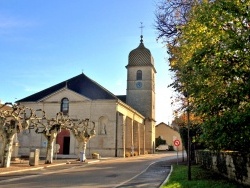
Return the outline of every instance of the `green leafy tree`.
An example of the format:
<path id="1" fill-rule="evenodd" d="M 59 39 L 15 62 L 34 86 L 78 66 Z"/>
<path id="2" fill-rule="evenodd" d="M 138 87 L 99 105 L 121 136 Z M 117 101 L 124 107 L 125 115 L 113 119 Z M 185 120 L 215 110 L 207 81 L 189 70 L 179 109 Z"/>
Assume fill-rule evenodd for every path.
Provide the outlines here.
<path id="1" fill-rule="evenodd" d="M 168 43 L 168 50 L 170 54 L 170 63 L 171 69 L 175 74 L 175 79 L 172 85 L 179 93 L 187 92 L 189 97 L 191 111 L 203 119 L 202 129 L 203 133 L 201 137 L 207 144 L 210 147 L 217 150 L 224 149 L 236 150 L 244 152 L 249 152 L 250 136 L 250 57 L 249 49 L 250 45 L 250 13 L 250 0 L 233 0 L 216 0 L 212 1 L 204 0 L 193 5 L 186 14 L 186 23 L 177 27 L 180 31 L 178 37 L 175 38 L 175 44 Z"/>
<path id="2" fill-rule="evenodd" d="M 202 120 L 198 117 L 197 117 L 193 114 L 189 114 L 190 118 L 189 122 L 190 128 L 189 132 L 190 131 L 191 155 L 191 159 L 194 160 L 195 154 L 194 150 L 197 149 L 204 149 L 204 145 L 201 141 L 200 143 L 200 136 L 202 132 L 201 126 Z M 188 123 L 187 117 L 187 113 L 183 113 L 180 115 L 175 117 L 175 118 L 172 123 L 173 124 L 178 126 L 179 127 L 179 131 L 184 147 L 187 153 L 188 143 L 188 127 L 187 123 Z"/>
<path id="3" fill-rule="evenodd" d="M 156 143 L 156 147 L 158 147 L 158 146 L 163 144 L 164 146 L 166 144 L 166 140 L 162 139 L 160 135 L 159 137 L 158 137 L 155 139 Z"/>

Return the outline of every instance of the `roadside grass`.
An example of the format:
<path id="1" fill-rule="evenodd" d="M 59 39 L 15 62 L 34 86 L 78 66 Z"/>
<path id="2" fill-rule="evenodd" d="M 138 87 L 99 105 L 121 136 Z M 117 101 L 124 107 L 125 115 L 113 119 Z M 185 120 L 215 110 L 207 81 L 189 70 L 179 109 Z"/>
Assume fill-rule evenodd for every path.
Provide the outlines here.
<path id="1" fill-rule="evenodd" d="M 160 188 L 246 188 L 247 186 L 240 185 L 233 181 L 231 181 L 220 175 L 201 168 L 200 166 L 196 165 L 192 165 L 191 168 L 191 179 L 193 180 L 188 181 L 187 178 L 188 177 L 187 173 L 188 169 L 187 165 L 174 165 L 173 167 L 173 171 L 167 183 Z"/>

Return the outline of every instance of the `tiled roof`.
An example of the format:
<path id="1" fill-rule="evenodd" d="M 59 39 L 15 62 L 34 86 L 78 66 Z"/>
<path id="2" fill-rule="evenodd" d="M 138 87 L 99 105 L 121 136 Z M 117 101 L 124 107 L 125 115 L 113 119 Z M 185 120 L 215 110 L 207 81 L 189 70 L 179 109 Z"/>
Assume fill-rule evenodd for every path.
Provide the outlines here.
<path id="1" fill-rule="evenodd" d="M 145 48 L 142 38 L 141 41 L 138 47 L 130 52 L 129 55 L 129 62 L 127 66 L 154 66 L 154 62 L 153 58 L 149 49 Z"/>
<path id="2" fill-rule="evenodd" d="M 117 99 L 117 97 L 106 89 L 91 79 L 86 76 L 86 75 L 82 73 L 82 74 L 79 75 L 74 77 L 55 85 L 41 91 L 29 96 L 15 102 L 35 102 L 40 100 L 66 87 L 71 90 L 75 92 L 92 100 L 101 99 Z"/>

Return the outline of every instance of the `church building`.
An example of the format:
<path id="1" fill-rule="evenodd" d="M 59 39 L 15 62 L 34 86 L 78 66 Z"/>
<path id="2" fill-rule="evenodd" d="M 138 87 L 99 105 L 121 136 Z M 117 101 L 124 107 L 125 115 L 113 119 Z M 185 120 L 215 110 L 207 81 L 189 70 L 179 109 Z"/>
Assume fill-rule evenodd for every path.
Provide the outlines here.
<path id="1" fill-rule="evenodd" d="M 24 98 L 17 101 L 17 104 L 27 106 L 35 110 L 40 109 L 44 110 L 48 118 L 54 117 L 60 111 L 72 118 L 77 119 L 89 119 L 95 123 L 96 136 L 92 137 L 87 144 L 86 156 L 90 156 L 93 152 L 98 153 L 103 157 L 126 157 L 128 154 L 139 155 L 150 153 L 154 153 L 155 145 L 155 77 L 156 71 L 154 65 L 154 60 L 149 49 L 144 46 L 142 34 L 140 42 L 138 47 L 130 52 L 128 58 L 128 64 L 126 65 L 127 73 L 127 88 L 126 95 L 122 95 L 117 96 L 112 93 L 83 73 Z M 33 128 L 22 132 L 18 134 L 19 155 L 28 155 L 31 149 L 40 149 L 40 156 L 45 155 L 47 143 L 46 138 L 41 134 L 36 134 Z M 70 155 L 76 155 L 78 152 L 78 146 L 77 141 L 69 130 L 62 130 L 57 137 L 56 144 L 60 145 L 59 154 Z"/>

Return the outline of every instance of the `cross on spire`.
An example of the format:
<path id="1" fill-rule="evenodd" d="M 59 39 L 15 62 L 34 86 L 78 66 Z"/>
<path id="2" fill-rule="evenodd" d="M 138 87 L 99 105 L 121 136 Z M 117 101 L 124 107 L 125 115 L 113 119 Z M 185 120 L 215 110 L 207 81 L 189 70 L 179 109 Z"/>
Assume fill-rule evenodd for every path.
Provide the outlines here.
<path id="1" fill-rule="evenodd" d="M 144 25 L 143 27 L 143 22 L 139 22 L 141 23 L 141 26 L 139 27 L 141 30 L 141 35 L 143 35 L 143 31 Z"/>
<path id="2" fill-rule="evenodd" d="M 144 25 L 143 27 L 143 22 L 139 22 L 141 23 L 141 26 L 139 27 L 141 30 L 141 37 L 140 35 L 141 39 L 140 41 L 142 45 L 143 41 L 143 31 Z"/>

